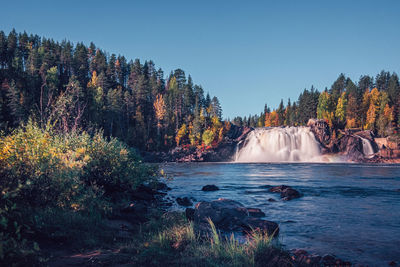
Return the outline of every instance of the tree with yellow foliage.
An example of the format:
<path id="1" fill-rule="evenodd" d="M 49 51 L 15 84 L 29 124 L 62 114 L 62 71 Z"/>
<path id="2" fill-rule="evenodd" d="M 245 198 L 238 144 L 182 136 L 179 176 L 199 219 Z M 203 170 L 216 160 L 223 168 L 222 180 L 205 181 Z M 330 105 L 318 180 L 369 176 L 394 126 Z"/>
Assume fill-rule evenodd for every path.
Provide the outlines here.
<path id="1" fill-rule="evenodd" d="M 376 126 L 376 119 L 379 111 L 380 101 L 381 95 L 377 88 L 373 88 L 375 89 L 372 89 L 368 96 L 364 95 L 364 98 L 367 98 L 369 101 L 369 108 L 368 108 L 366 121 L 365 128 L 371 130 L 375 130 Z"/>
<path id="2" fill-rule="evenodd" d="M 179 146 L 182 139 L 187 133 L 187 128 L 185 122 L 178 131 L 176 136 L 175 139 L 177 146 Z"/>
<path id="3" fill-rule="evenodd" d="M 380 101 L 380 105 L 379 116 L 377 122 L 377 126 L 378 134 L 381 136 L 387 136 L 391 134 L 393 129 L 392 124 L 392 123 L 394 119 L 394 107 L 390 107 L 389 104 L 389 97 L 387 93 L 385 92 L 381 92 Z"/>
<path id="4" fill-rule="evenodd" d="M 344 91 L 338 99 L 338 102 L 336 108 L 335 115 L 337 120 L 339 124 L 340 125 L 344 123 L 345 123 L 345 117 L 347 105 L 346 93 Z"/>
<path id="5" fill-rule="evenodd" d="M 357 100 L 351 93 L 348 97 L 348 103 L 346 111 L 346 128 L 353 128 L 357 127 L 358 122 L 357 119 L 357 112 L 359 108 L 357 104 Z"/>
<path id="6" fill-rule="evenodd" d="M 264 126 L 267 127 L 271 127 L 271 118 L 270 113 L 267 112 L 265 115 L 265 121 Z"/>
<path id="7" fill-rule="evenodd" d="M 160 129 L 162 127 L 162 123 L 161 122 L 166 114 L 166 107 L 164 99 L 162 94 L 158 94 L 153 104 L 154 109 L 157 120 L 157 134 L 159 137 Z"/>

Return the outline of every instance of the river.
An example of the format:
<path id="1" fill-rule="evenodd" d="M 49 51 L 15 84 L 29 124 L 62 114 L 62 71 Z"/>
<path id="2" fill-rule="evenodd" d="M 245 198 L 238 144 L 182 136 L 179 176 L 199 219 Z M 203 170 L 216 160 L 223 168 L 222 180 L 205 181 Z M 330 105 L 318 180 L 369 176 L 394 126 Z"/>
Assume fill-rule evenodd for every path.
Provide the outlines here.
<path id="1" fill-rule="evenodd" d="M 400 165 L 391 165 L 300 163 L 169 163 L 161 167 L 174 179 L 168 183 L 171 188 L 170 195 L 174 197 L 192 197 L 196 202 L 226 198 L 238 201 L 248 207 L 259 208 L 266 213 L 265 219 L 277 222 L 280 226 L 280 242 L 285 249 L 300 248 L 320 255 L 333 254 L 342 259 L 357 263 L 378 266 L 386 265 L 391 261 L 400 262 Z M 268 186 L 283 185 L 291 186 L 304 194 L 301 198 L 288 201 L 281 201 L 278 194 L 268 192 Z M 213 192 L 204 192 L 200 189 L 207 184 L 216 184 L 221 190 Z M 278 202 L 269 202 L 268 198 L 274 198 Z"/>

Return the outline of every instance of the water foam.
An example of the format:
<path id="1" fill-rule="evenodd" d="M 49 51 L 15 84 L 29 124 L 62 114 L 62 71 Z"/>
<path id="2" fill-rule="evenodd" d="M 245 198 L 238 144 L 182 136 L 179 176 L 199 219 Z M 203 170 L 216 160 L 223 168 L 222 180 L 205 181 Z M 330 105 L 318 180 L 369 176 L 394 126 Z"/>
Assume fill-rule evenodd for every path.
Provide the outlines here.
<path id="1" fill-rule="evenodd" d="M 273 127 L 271 128 L 258 128 L 251 132 L 247 137 L 244 144 L 241 149 L 237 151 L 235 158 L 235 162 L 322 162 L 323 158 L 321 157 L 320 146 L 313 134 L 308 127 Z"/>

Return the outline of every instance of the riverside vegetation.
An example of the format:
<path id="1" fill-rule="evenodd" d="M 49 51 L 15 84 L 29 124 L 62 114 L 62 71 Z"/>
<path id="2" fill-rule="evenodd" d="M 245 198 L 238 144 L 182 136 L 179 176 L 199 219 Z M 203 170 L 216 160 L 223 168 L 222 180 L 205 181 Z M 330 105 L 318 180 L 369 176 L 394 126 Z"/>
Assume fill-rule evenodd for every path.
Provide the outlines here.
<path id="1" fill-rule="evenodd" d="M 116 236 L 116 232 L 107 225 L 107 218 L 112 218 L 120 208 L 131 201 L 130 195 L 140 184 L 154 182 L 158 174 L 157 169 L 142 163 L 134 150 L 115 139 L 106 140 L 100 131 L 92 136 L 84 132 L 80 133 L 59 134 L 48 128 L 43 129 L 30 122 L 6 136 L 2 136 L 0 144 L 1 206 L 0 220 L 1 234 L 0 260 L 3 264 L 19 266 L 34 265 L 47 265 L 49 261 L 53 264 L 50 254 L 56 249 L 47 249 L 51 247 L 67 250 L 71 252 L 83 252 L 89 249 L 118 249 L 118 251 L 96 262 L 98 264 L 130 263 L 156 266 L 168 263 L 174 265 L 190 264 L 195 266 L 216 265 L 251 266 L 259 265 L 281 254 L 280 260 L 289 260 L 289 255 L 273 246 L 268 236 L 256 231 L 252 233 L 247 243 L 241 244 L 233 238 L 224 241 L 211 221 L 212 236 L 204 238 L 195 232 L 192 224 L 180 213 L 165 213 L 155 208 L 148 210 L 146 222 L 136 226 L 129 235 L 123 238 Z"/>

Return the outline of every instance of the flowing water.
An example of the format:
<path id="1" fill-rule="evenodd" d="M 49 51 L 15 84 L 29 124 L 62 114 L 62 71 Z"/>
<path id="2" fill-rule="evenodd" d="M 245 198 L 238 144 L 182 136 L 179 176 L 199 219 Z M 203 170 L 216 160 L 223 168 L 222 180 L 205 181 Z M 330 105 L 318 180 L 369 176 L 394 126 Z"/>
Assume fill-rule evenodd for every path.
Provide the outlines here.
<path id="1" fill-rule="evenodd" d="M 359 136 L 362 141 L 363 151 L 364 156 L 366 157 L 370 157 L 374 155 L 374 150 L 372 146 L 370 141 L 368 139 L 364 138 L 363 138 Z"/>
<path id="2" fill-rule="evenodd" d="M 319 145 L 313 134 L 308 127 L 274 127 L 272 128 L 257 128 L 248 135 L 242 148 L 237 152 L 236 159 L 237 162 L 309 162 L 322 162 Z"/>
<path id="3" fill-rule="evenodd" d="M 286 249 L 299 248 L 321 255 L 331 253 L 345 260 L 372 266 L 385 266 L 392 260 L 400 262 L 400 165 L 392 165 L 297 163 L 184 163 L 178 164 L 172 163 L 163 166 L 164 170 L 174 178 L 168 183 L 171 188 L 170 194 L 174 197 L 191 197 L 198 201 L 207 201 L 223 198 L 234 199 L 249 207 L 261 208 L 266 214 L 265 219 L 278 222 L 280 226 L 280 241 Z M 268 191 L 268 186 L 283 185 L 292 186 L 303 194 L 301 198 L 288 201 L 281 201 L 279 195 Z M 207 184 L 216 184 L 221 190 L 213 192 L 204 192 L 200 189 Z M 268 198 L 274 198 L 278 202 L 269 202 Z"/>

